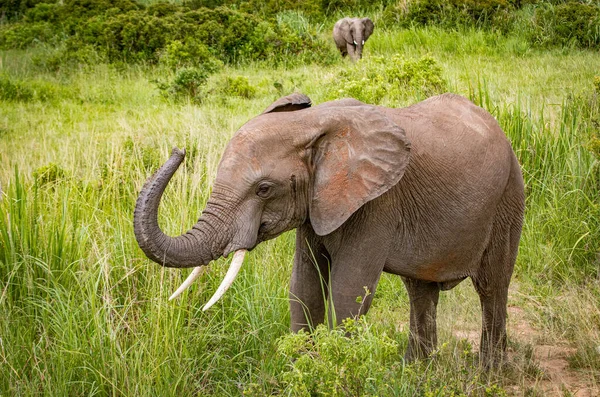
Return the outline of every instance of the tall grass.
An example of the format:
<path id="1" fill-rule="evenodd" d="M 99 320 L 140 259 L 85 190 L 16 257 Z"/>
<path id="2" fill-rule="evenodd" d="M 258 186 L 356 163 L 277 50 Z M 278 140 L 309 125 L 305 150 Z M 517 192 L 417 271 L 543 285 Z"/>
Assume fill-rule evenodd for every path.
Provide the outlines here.
<path id="1" fill-rule="evenodd" d="M 180 234 L 195 222 L 207 199 L 222 150 L 236 129 L 283 93 L 301 89 L 319 104 L 327 94 L 326 81 L 347 63 L 343 59 L 331 67 L 305 66 L 290 70 L 251 66 L 241 69 L 227 68 L 215 81 L 227 74 L 244 74 L 258 91 L 253 99 L 212 95 L 200 105 L 165 102 L 150 82 L 161 70 L 138 68 L 119 70 L 104 65 L 62 74 L 40 72 L 22 53 L 3 53 L 1 72 L 29 83 L 33 77 L 64 87 L 53 99 L 3 100 L 0 107 L 0 262 L 0 395 L 251 395 L 324 393 L 390 395 L 448 395 L 454 394 L 503 395 L 503 389 L 544 378 L 530 355 L 514 354 L 512 369 L 489 375 L 478 370 L 472 344 L 452 331 L 457 328 L 480 331 L 478 299 L 467 282 L 442 296 L 440 307 L 440 349 L 435 360 L 408 365 L 402 361 L 408 326 L 407 297 L 399 277 L 382 276 L 370 314 L 356 325 L 356 339 L 333 333 L 319 334 L 312 347 L 290 335 L 287 292 L 294 247 L 293 231 L 260 246 L 250 254 L 238 279 L 219 304 L 205 314 L 199 309 L 217 287 L 226 271 L 226 259 L 217 260 L 195 286 L 174 303 L 166 300 L 188 272 L 161 268 L 147 260 L 137 246 L 132 231 L 133 204 L 144 181 L 167 157 L 172 145 L 188 148 L 188 158 L 167 189 L 160 211 L 160 224 L 167 233 Z M 446 33 L 428 28 L 386 32 L 369 40 L 365 56 L 401 53 L 410 58 L 429 53 L 441 62 L 451 90 L 469 97 L 494 114 L 509 137 L 522 165 L 527 190 L 527 211 L 511 304 L 523 306 L 529 320 L 550 340 L 568 343 L 578 349 L 569 362 L 596 386 L 600 360 L 595 350 L 600 318 L 592 315 L 600 294 L 596 253 L 600 251 L 599 164 L 587 143 L 597 132 L 598 94 L 593 92 L 591 62 L 599 63 L 598 55 L 586 52 L 544 53 L 529 50 L 507 38 L 495 43 L 480 32 Z M 519 353 L 522 349 L 516 336 L 512 342 Z M 308 349 L 302 356 L 293 349 Z"/>

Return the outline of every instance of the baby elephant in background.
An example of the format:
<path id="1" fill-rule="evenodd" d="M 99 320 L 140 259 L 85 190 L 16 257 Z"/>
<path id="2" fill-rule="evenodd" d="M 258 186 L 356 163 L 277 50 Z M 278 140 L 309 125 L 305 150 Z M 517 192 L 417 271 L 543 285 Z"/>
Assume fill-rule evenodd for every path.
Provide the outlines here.
<path id="1" fill-rule="evenodd" d="M 334 24 L 333 37 L 337 47 L 340 51 L 343 57 L 349 54 L 351 59 L 355 61 L 362 58 L 363 46 L 374 30 L 374 23 L 368 18 L 343 18 Z"/>
<path id="2" fill-rule="evenodd" d="M 407 289 L 410 302 L 410 331 L 407 360 L 429 356 L 437 345 L 436 310 L 440 290 L 451 289 L 469 276 L 480 298 L 482 310 L 481 360 L 487 366 L 500 362 L 506 347 L 506 318 L 508 289 L 517 254 L 524 213 L 524 188 L 520 167 L 511 146 L 496 120 L 486 111 L 461 96 L 446 94 L 400 109 L 368 105 L 353 99 L 336 100 L 311 107 L 311 100 L 303 94 L 294 94 L 278 99 L 260 115 L 244 124 L 229 142 L 222 157 L 207 205 L 196 225 L 183 235 L 170 238 L 160 230 L 157 218 L 159 204 L 165 188 L 186 154 L 174 148 L 170 159 L 144 184 L 134 212 L 134 231 L 140 247 L 151 260 L 168 267 L 196 267 L 182 287 L 188 286 L 200 273 L 201 266 L 234 252 L 234 258 L 225 279 L 205 308 L 213 304 L 231 284 L 242 263 L 245 251 L 296 227 L 296 246 L 290 286 L 291 327 L 294 332 L 327 321 L 326 312 L 337 321 L 367 313 L 382 272 L 400 275 Z"/>

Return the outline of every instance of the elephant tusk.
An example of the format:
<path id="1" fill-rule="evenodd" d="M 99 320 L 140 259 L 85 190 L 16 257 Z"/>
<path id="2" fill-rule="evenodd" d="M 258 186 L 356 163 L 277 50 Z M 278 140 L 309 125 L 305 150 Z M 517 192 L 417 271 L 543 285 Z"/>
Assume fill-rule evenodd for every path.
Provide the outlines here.
<path id="1" fill-rule="evenodd" d="M 362 45 L 364 45 L 365 41 L 363 39 L 362 41 Z"/>
<path id="2" fill-rule="evenodd" d="M 356 45 L 357 45 L 357 43 L 354 39 L 353 44 Z"/>
<path id="3" fill-rule="evenodd" d="M 208 310 L 211 306 L 219 300 L 229 288 L 232 284 L 236 277 L 240 269 L 247 251 L 248 250 L 242 249 L 235 252 L 229 269 L 220 285 L 217 290 L 206 305 L 201 309 L 204 311 Z"/>
<path id="4" fill-rule="evenodd" d="M 202 273 L 204 269 L 204 267 L 202 266 L 198 266 L 192 271 L 188 277 L 176 291 L 169 297 L 169 301 L 170 301 L 176 298 L 194 282 Z"/>

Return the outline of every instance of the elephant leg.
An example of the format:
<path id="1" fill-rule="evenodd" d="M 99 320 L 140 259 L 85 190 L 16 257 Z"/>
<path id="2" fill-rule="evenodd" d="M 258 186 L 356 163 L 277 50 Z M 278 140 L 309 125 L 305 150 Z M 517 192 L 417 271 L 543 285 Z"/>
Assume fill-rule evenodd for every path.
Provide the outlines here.
<path id="1" fill-rule="evenodd" d="M 347 43 L 346 46 L 346 51 L 350 57 L 351 59 L 355 60 L 356 58 L 356 46 L 352 43 Z"/>
<path id="2" fill-rule="evenodd" d="M 481 362 L 484 367 L 494 367 L 501 363 L 507 346 L 506 327 L 507 298 L 508 292 L 508 285 L 504 286 L 497 285 L 491 288 L 487 288 L 474 281 L 474 284 L 479 295 L 482 309 L 482 331 L 480 343 L 480 352 Z"/>
<path id="3" fill-rule="evenodd" d="M 486 367 L 494 367 L 501 363 L 504 357 L 507 344 L 506 325 L 508 290 L 517 254 L 520 237 L 523 211 L 523 207 L 515 207 L 515 203 L 522 203 L 522 197 L 511 198 L 505 195 L 499 206 L 488 245 L 482 257 L 480 267 L 476 275 L 472 277 L 474 286 L 479 296 L 482 308 L 482 331 L 480 349 L 481 363 Z"/>
<path id="4" fill-rule="evenodd" d="M 408 348 L 405 354 L 405 359 L 410 362 L 419 359 L 427 358 L 437 346 L 437 337 L 436 314 L 440 288 L 438 283 L 424 281 L 402 277 L 404 283 L 408 292 L 410 304 L 410 330 Z"/>
<path id="5" fill-rule="evenodd" d="M 324 322 L 326 301 L 328 297 L 328 287 L 330 262 L 328 254 L 320 242 L 316 239 L 316 235 L 310 226 L 305 225 L 297 229 L 296 240 L 296 249 L 290 285 L 290 298 L 291 328 L 294 333 L 302 329 L 308 329 Z"/>
<path id="6" fill-rule="evenodd" d="M 387 257 L 390 240 L 384 232 L 366 228 L 356 235 L 346 234 L 341 238 L 342 244 L 336 249 L 329 250 L 332 258 L 329 309 L 329 321 L 330 325 L 341 324 L 344 319 L 356 317 L 368 312 L 381 274 Z"/>

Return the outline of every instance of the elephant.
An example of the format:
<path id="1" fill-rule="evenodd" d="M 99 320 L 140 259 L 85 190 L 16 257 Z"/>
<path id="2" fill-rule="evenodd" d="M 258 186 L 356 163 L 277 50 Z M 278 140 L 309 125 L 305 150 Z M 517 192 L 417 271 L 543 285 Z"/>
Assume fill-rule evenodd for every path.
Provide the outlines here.
<path id="1" fill-rule="evenodd" d="M 374 23 L 368 18 L 343 18 L 336 22 L 333 29 L 333 36 L 335 43 L 343 58 L 344 57 L 349 54 L 351 59 L 355 61 L 362 58 L 363 46 L 374 30 Z"/>
<path id="2" fill-rule="evenodd" d="M 391 108 L 369 105 L 349 97 L 312 106 L 309 97 L 295 92 L 274 102 L 261 114 L 244 124 L 230 140 L 220 161 L 211 194 L 197 223 L 188 232 L 176 237 L 166 236 L 158 226 L 157 213 L 163 191 L 186 154 L 175 147 L 168 161 L 145 183 L 137 200 L 134 215 L 134 230 L 137 242 L 148 258 L 166 267 L 197 267 L 174 296 L 190 285 L 207 263 L 235 252 L 227 275 L 204 310 L 214 303 L 232 283 L 248 250 L 289 230 L 296 229 L 296 245 L 289 292 L 291 331 L 308 330 L 320 323 L 359 316 L 368 312 L 382 271 L 400 276 L 407 290 L 410 304 L 409 341 L 405 356 L 407 360 L 426 358 L 437 348 L 436 314 L 439 292 L 451 289 L 469 276 L 480 299 L 482 318 L 480 357 L 485 367 L 501 363 L 506 351 L 506 322 L 508 289 L 518 250 L 524 211 L 524 185 L 520 167 L 509 141 L 492 115 L 463 97 L 452 94 L 439 95 L 405 108 Z"/>

